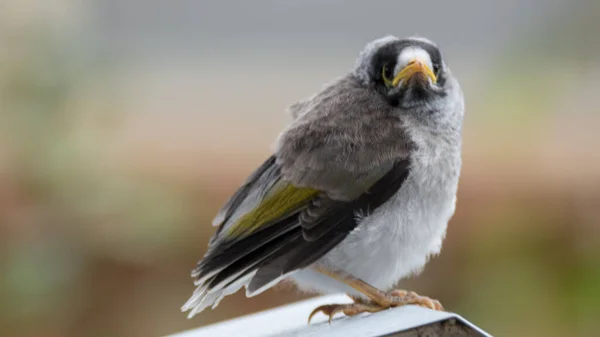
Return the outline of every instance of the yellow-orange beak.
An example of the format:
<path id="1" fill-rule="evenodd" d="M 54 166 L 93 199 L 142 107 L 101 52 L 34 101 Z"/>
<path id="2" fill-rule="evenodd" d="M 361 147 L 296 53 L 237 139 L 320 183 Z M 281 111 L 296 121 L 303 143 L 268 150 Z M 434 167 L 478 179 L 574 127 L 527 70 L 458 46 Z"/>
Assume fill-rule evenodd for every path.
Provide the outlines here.
<path id="1" fill-rule="evenodd" d="M 426 63 L 418 59 L 414 59 L 405 66 L 396 76 L 393 80 L 392 83 L 394 87 L 398 86 L 403 79 L 405 84 L 414 74 L 420 73 L 430 78 L 433 83 L 437 83 L 437 78 L 436 76 Z"/>

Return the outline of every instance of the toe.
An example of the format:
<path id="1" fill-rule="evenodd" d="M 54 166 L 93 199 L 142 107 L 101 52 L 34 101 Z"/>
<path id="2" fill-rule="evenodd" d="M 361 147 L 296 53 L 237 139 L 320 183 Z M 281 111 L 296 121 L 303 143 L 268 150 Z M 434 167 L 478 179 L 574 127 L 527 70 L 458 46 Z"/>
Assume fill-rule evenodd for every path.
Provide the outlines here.
<path id="1" fill-rule="evenodd" d="M 327 315 L 328 311 L 327 308 L 331 306 L 329 305 L 323 305 L 314 309 L 310 314 L 308 318 L 308 323 L 309 325 L 314 315 L 320 312 L 322 312 Z"/>
<path id="2" fill-rule="evenodd" d="M 440 311 L 444 311 L 443 307 L 439 301 L 437 300 L 432 299 L 428 297 L 421 296 L 417 296 L 415 302 L 414 300 L 414 304 L 416 304 L 433 310 Z"/>
<path id="3" fill-rule="evenodd" d="M 308 318 L 309 325 L 313 316 L 318 313 L 321 312 L 327 316 L 330 324 L 337 313 L 342 313 L 348 316 L 352 316 L 366 312 L 373 313 L 386 309 L 386 307 L 382 307 L 376 304 L 372 303 L 353 303 L 349 304 L 341 304 L 323 305 L 318 307 L 312 311 Z"/>
<path id="4" fill-rule="evenodd" d="M 314 310 L 309 314 L 308 321 L 307 323 L 310 325 L 311 321 L 313 316 L 320 311 L 319 308 L 317 308 Z"/>
<path id="5" fill-rule="evenodd" d="M 355 305 L 357 304 L 348 306 L 342 310 L 340 311 L 342 312 L 347 316 L 354 316 L 363 312 L 365 311 L 361 310 L 362 306 L 363 305 Z"/>
<path id="6" fill-rule="evenodd" d="M 440 302 L 437 300 L 432 300 L 435 307 L 434 310 L 440 311 L 444 311 L 444 309 Z"/>
<path id="7" fill-rule="evenodd" d="M 440 302 L 425 296 L 421 296 L 416 293 L 411 291 L 401 290 L 393 290 L 388 293 L 388 297 L 393 306 L 400 306 L 410 304 L 418 305 L 424 307 L 434 310 L 443 311 L 444 309 Z"/>
<path id="8" fill-rule="evenodd" d="M 320 312 L 328 316 L 330 324 L 332 320 L 336 313 L 341 312 L 342 312 L 344 308 L 347 305 L 339 304 L 333 304 L 331 305 L 323 305 L 318 307 L 312 311 L 308 318 L 308 323 L 309 325 L 314 315 Z"/>
<path id="9" fill-rule="evenodd" d="M 427 297 L 424 297 L 420 298 L 419 304 L 430 309 L 435 310 L 435 305 L 431 299 Z"/>
<path id="10" fill-rule="evenodd" d="M 405 290 L 394 290 L 390 292 L 391 297 L 392 296 L 401 297 L 406 297 L 409 292 Z"/>

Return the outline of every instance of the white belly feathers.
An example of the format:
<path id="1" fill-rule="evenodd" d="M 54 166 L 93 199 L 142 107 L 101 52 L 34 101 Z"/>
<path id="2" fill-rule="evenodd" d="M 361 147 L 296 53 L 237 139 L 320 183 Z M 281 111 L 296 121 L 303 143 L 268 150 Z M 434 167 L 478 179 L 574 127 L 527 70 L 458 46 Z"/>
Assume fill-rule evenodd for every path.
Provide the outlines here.
<path id="1" fill-rule="evenodd" d="M 332 269 L 343 267 L 343 271 L 368 283 L 382 290 L 388 290 L 394 287 L 401 278 L 420 272 L 430 256 L 439 253 L 449 220 L 454 213 L 460 165 L 460 157 L 454 153 L 437 150 L 436 156 L 430 156 L 433 149 L 425 147 L 428 155 L 420 156 L 418 151 L 412 161 L 409 176 L 400 189 L 393 197 L 372 213 L 363 217 L 358 213 L 359 225 L 341 243 L 318 261 L 317 265 Z M 347 286 L 309 269 L 292 274 L 292 278 L 302 290 L 324 292 L 348 292 L 358 294 Z"/>

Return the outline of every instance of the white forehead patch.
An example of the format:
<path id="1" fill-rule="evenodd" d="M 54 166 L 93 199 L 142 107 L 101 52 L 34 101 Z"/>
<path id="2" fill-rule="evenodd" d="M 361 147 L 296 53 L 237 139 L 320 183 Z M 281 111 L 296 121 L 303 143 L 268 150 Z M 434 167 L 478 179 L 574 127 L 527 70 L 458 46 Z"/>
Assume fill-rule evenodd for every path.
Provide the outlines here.
<path id="1" fill-rule="evenodd" d="M 397 63 L 394 69 L 394 74 L 397 74 L 402 69 L 410 62 L 416 59 L 426 63 L 427 66 L 431 69 L 433 69 L 431 58 L 428 52 L 421 48 L 417 47 L 406 47 L 400 54 L 397 59 Z"/>

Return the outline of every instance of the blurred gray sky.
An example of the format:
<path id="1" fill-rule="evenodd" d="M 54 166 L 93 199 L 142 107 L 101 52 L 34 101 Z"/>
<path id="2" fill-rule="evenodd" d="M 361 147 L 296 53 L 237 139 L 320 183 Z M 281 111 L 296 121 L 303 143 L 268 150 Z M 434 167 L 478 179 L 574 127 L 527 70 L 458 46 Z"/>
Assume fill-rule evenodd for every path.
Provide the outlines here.
<path id="1" fill-rule="evenodd" d="M 137 146 L 131 153 L 184 152 L 191 158 L 207 158 L 225 153 L 251 156 L 265 151 L 286 121 L 284 110 L 290 103 L 312 94 L 322 85 L 349 70 L 359 52 L 369 40 L 389 34 L 401 37 L 416 34 L 428 37 L 439 44 L 466 94 L 468 111 L 476 110 L 466 123 L 479 123 L 494 114 L 513 120 L 504 111 L 531 111 L 546 115 L 555 113 L 546 107 L 507 107 L 506 102 L 517 102 L 527 81 L 547 81 L 546 73 L 561 79 L 563 98 L 574 92 L 569 102 L 582 100 L 579 88 L 584 77 L 577 67 L 588 70 L 581 62 L 556 62 L 555 55 L 562 52 L 600 55 L 587 51 L 592 44 L 595 21 L 594 0 L 479 0 L 423 1 L 298 0 L 294 1 L 262 0 L 171 0 L 88 0 L 84 2 L 61 0 L 77 8 L 74 25 L 65 30 L 76 37 L 70 56 L 84 54 L 112 65 L 108 67 L 90 67 L 86 77 L 89 86 L 77 86 L 99 102 L 111 102 L 115 115 L 120 115 L 123 135 L 111 137 L 119 149 L 125 143 Z M 548 91 L 529 85 L 525 99 L 544 102 Z M 537 69 L 527 74 L 503 62 L 507 56 L 528 67 Z M 105 114 L 105 106 L 95 107 L 93 99 L 81 102 L 100 115 Z M 571 82 L 565 82 L 562 74 L 570 75 Z M 496 94 L 495 100 L 487 96 L 490 91 Z"/>
<path id="2" fill-rule="evenodd" d="M 277 50 L 286 50 L 318 57 L 308 52 L 315 50 L 332 54 L 349 51 L 356 53 L 367 41 L 386 34 L 401 36 L 417 34 L 429 37 L 439 43 L 447 54 L 478 57 L 497 53 L 518 37 L 547 23 L 566 11 L 575 9 L 574 3 L 582 3 L 586 0 L 505 0 L 399 1 L 323 0 L 286 1 L 268 0 L 208 1 L 186 0 L 161 1 L 155 0 L 89 0 L 91 17 L 87 27 L 96 47 L 123 56 L 133 53 L 147 55 L 165 52 L 172 53 L 200 50 L 204 55 L 226 56 L 225 51 L 255 53 Z"/>

